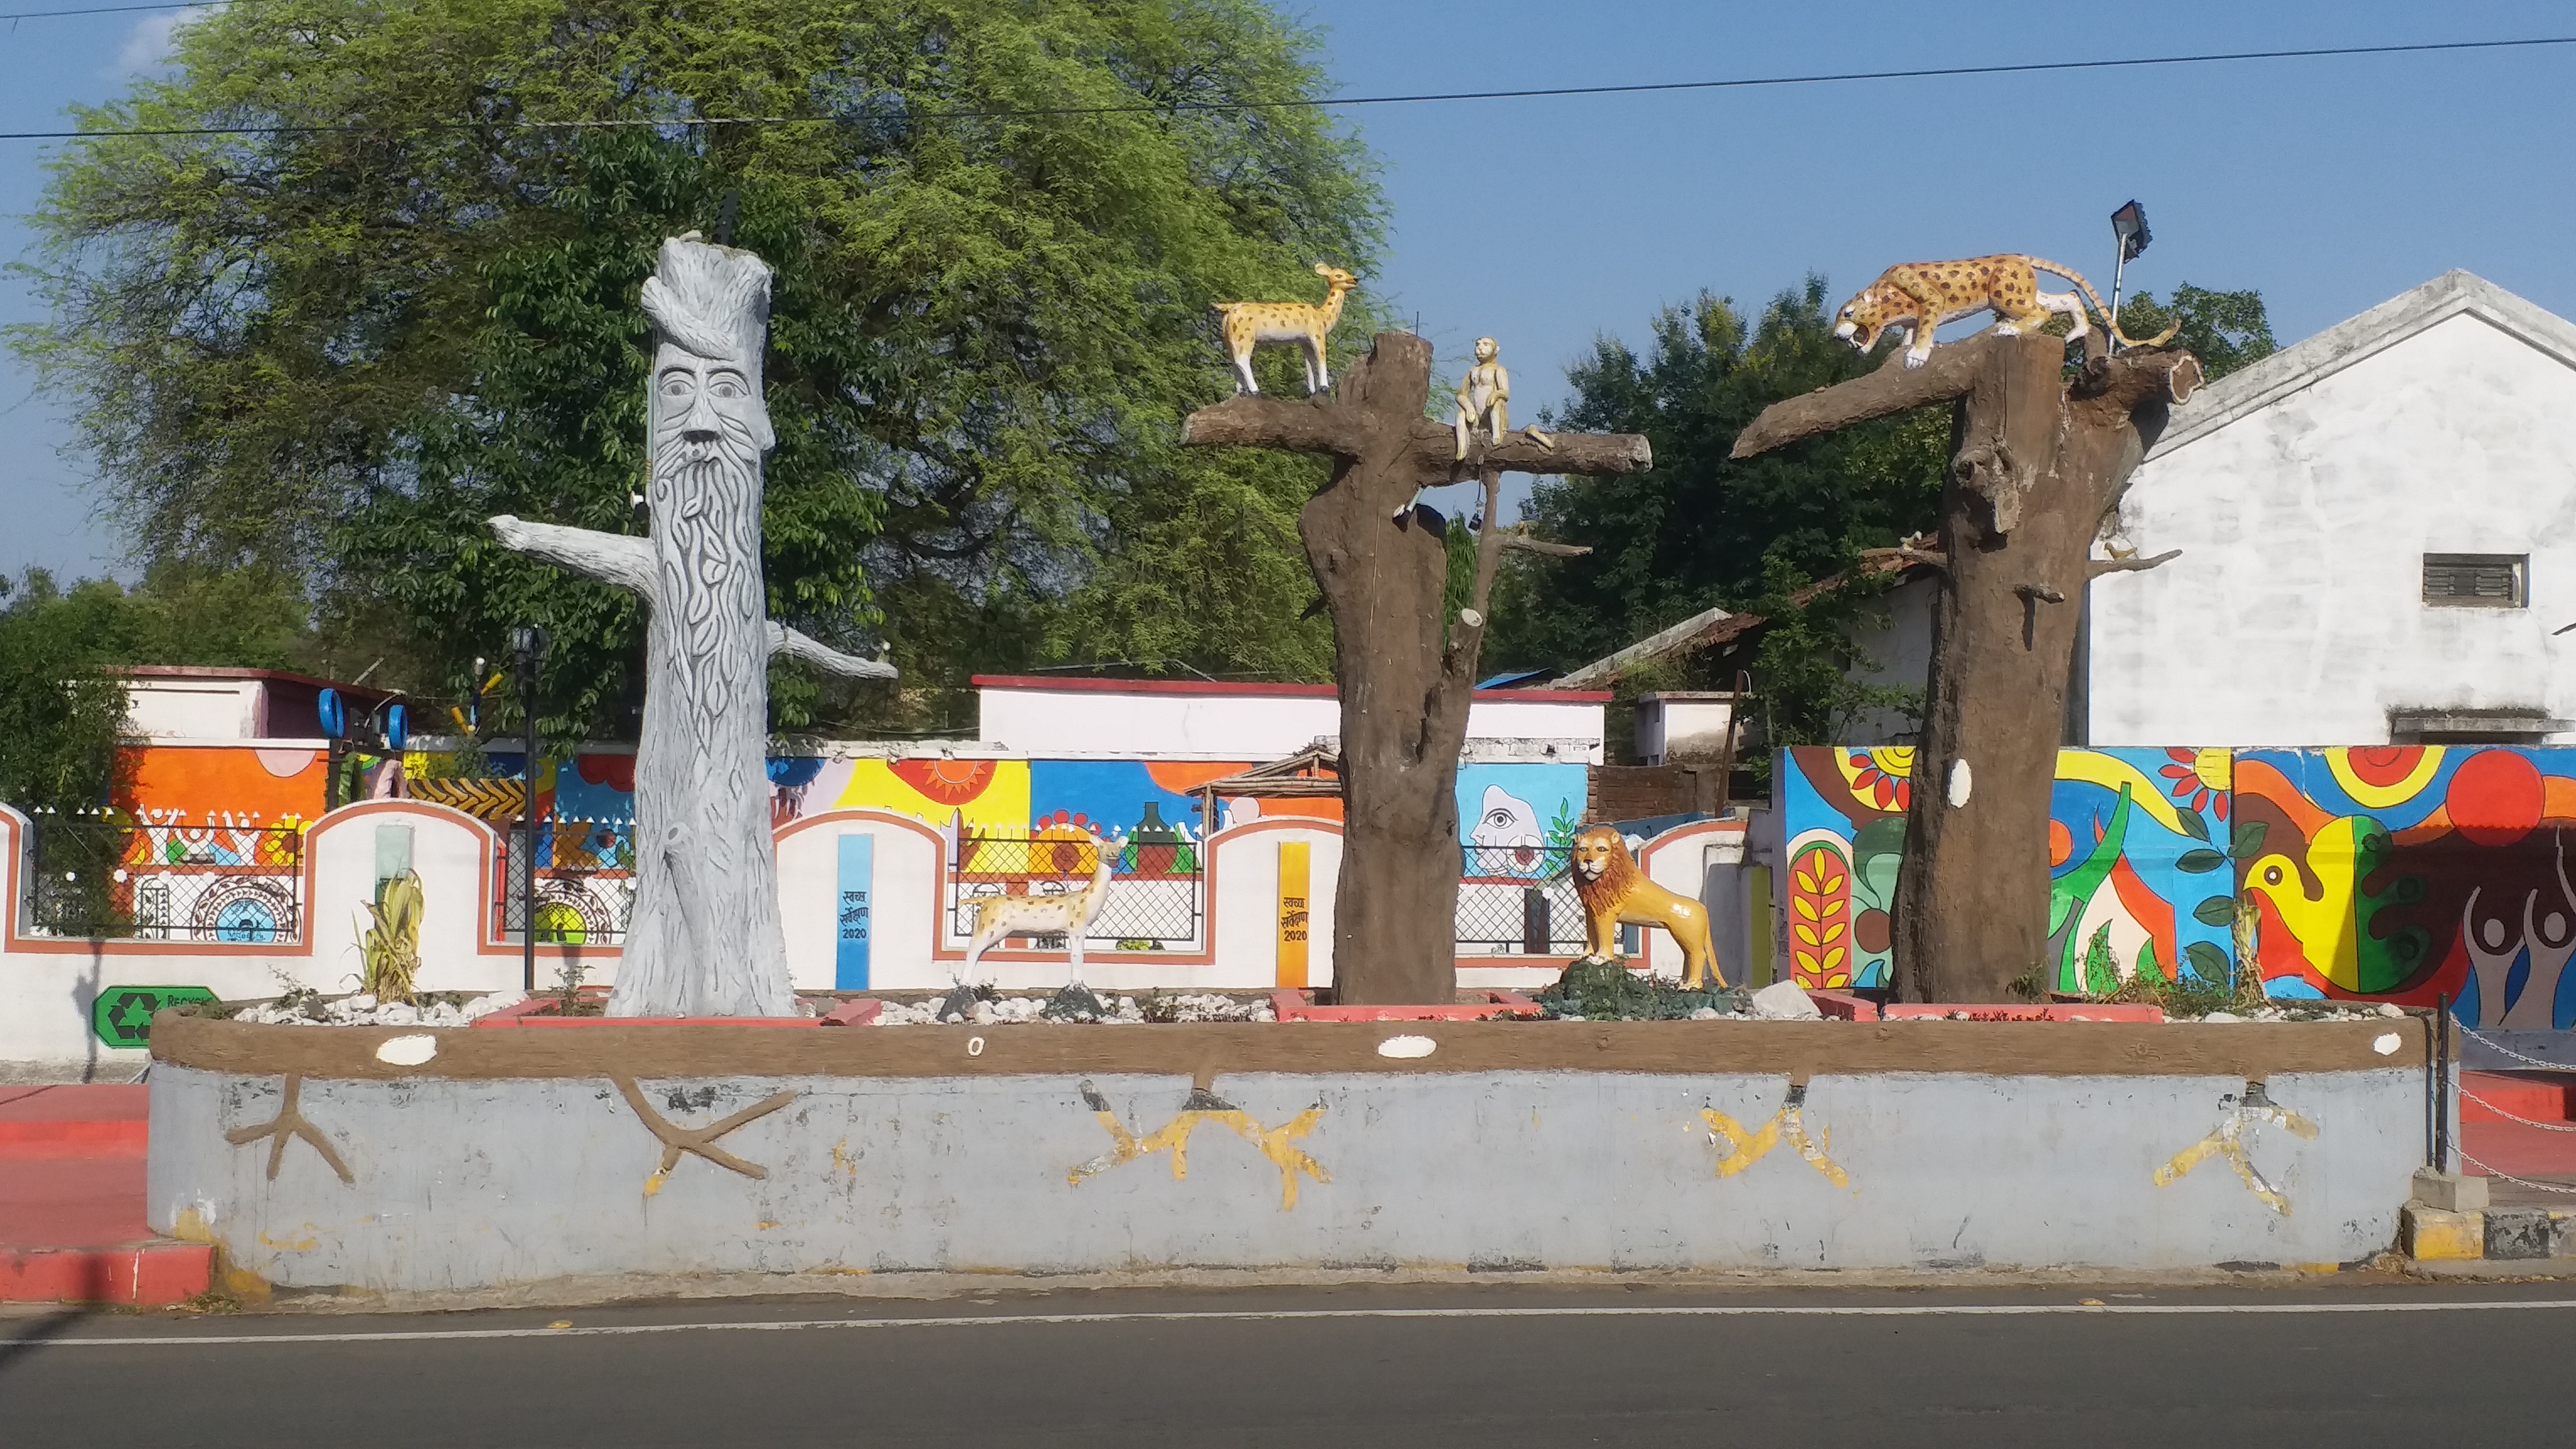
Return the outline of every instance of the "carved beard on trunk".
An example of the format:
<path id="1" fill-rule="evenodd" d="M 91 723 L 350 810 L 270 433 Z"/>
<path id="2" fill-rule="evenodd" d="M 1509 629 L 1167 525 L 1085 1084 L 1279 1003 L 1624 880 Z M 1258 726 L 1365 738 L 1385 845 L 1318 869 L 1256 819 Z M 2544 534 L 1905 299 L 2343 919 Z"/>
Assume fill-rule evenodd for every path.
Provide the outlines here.
<path id="1" fill-rule="evenodd" d="M 715 745 L 719 708 L 748 698 L 765 681 L 757 677 L 736 678 L 747 665 L 756 671 L 765 651 L 729 645 L 728 631 L 766 617 L 759 570 L 760 450 L 746 419 L 702 406 L 663 420 L 657 448 L 653 500 L 662 607 L 670 612 L 675 646 L 691 667 L 720 686 L 693 692 L 692 731 L 702 749 Z"/>

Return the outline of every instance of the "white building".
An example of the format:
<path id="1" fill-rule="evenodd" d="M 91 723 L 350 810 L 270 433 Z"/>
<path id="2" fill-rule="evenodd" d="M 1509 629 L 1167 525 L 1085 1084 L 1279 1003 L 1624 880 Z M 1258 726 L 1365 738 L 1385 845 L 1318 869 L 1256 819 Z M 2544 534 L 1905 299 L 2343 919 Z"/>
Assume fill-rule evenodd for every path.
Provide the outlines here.
<path id="1" fill-rule="evenodd" d="M 2181 556 L 2149 572 L 2108 575 L 2091 586 L 2084 697 L 2071 712 L 2091 745 L 2327 746 L 2420 741 L 2576 743 L 2576 677 L 2553 667 L 2576 642 L 2555 633 L 2576 619 L 2576 325 L 2466 272 L 2454 271 L 2212 384 L 2179 408 L 2135 475 L 2114 523 L 2113 543 L 2146 557 L 2178 548 Z"/>

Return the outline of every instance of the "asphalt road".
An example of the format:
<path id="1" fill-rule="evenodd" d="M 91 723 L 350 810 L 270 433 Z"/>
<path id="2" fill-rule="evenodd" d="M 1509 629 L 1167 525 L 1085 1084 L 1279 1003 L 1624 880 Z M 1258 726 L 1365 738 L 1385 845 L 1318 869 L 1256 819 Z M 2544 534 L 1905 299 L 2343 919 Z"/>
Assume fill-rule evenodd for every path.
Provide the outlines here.
<path id="1" fill-rule="evenodd" d="M 1572 1291 L 1509 1287 L 1017 1294 L 929 1304 L 775 1301 L 440 1315 L 57 1316 L 0 1320 L 0 1442 L 14 1449 L 56 1446 L 619 1446 L 970 1444 L 1404 1446 L 1643 1445 L 1884 1446 L 2141 1445 L 2556 1445 L 2576 1440 L 2576 1286 L 2328 1285 L 2161 1291 Z"/>

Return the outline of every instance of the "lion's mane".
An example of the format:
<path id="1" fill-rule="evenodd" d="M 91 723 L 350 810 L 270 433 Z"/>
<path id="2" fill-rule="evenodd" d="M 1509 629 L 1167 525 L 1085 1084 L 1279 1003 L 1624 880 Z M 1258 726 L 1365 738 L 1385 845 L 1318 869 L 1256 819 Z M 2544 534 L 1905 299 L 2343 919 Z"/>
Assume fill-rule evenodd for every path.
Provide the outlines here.
<path id="1" fill-rule="evenodd" d="M 1597 879 L 1587 879 L 1578 869 L 1571 873 L 1576 894 L 1588 911 L 1596 913 L 1615 906 L 1627 897 L 1642 877 L 1622 838 L 1616 830 L 1608 827 L 1592 827 L 1575 836 L 1576 845 L 1595 839 L 1604 840 L 1609 847 L 1605 869 Z"/>

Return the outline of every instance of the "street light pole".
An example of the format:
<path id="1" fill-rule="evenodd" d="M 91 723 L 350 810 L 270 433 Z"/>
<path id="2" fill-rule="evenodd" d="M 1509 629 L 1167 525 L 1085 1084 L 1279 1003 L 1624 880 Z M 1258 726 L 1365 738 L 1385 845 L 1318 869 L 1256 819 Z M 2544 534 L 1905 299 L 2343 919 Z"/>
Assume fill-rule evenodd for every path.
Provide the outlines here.
<path id="1" fill-rule="evenodd" d="M 2118 319 L 2126 261 L 2134 259 L 2146 249 L 2152 238 L 2142 208 L 2137 201 L 2131 200 L 2116 211 L 2111 218 L 2117 244 L 2113 292 L 2107 319 L 2110 336 L 2105 340 L 2110 351 L 2118 351 Z"/>
<path id="2" fill-rule="evenodd" d="M 509 643 L 519 680 L 524 727 L 522 842 L 518 872 L 523 946 L 523 990 L 532 993 L 536 988 L 536 904 L 535 895 L 538 726 L 536 704 L 537 671 L 550 641 L 545 630 L 536 626 L 518 626 L 510 630 Z"/>

